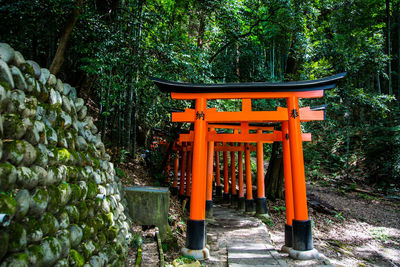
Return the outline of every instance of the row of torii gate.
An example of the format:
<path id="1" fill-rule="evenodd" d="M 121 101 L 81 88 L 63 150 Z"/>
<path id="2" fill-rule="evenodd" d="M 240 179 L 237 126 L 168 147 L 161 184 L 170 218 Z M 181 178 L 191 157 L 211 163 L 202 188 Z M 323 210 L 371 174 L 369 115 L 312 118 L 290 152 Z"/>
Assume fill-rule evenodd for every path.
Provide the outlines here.
<path id="1" fill-rule="evenodd" d="M 299 98 L 316 98 L 324 96 L 324 91 L 335 87 L 337 82 L 344 77 L 345 73 L 317 80 L 281 83 L 200 84 L 181 83 L 151 78 L 161 91 L 170 93 L 171 99 L 184 100 L 195 100 L 195 109 L 187 109 L 183 112 L 172 112 L 172 122 L 186 122 L 194 124 L 194 130 L 179 136 L 176 148 L 181 152 L 181 163 L 175 157 L 174 168 L 175 177 L 173 186 L 180 196 L 190 197 L 190 214 L 187 223 L 186 248 L 182 248 L 183 254 L 204 260 L 210 256 L 206 244 L 206 212 L 212 212 L 212 184 L 216 181 L 216 194 L 220 196 L 223 190 L 224 202 L 233 201 L 242 209 L 260 214 L 267 214 L 264 182 L 263 143 L 282 142 L 284 165 L 285 195 L 286 209 L 285 240 L 284 250 L 294 259 L 309 259 L 318 257 L 318 253 L 313 247 L 311 223 L 308 216 L 302 142 L 311 140 L 311 134 L 301 132 L 300 121 L 324 120 L 324 110 L 319 108 L 299 107 Z M 242 99 L 242 110 L 233 112 L 221 112 L 213 108 L 207 108 L 207 101 L 215 99 Z M 279 107 L 274 111 L 252 111 L 251 99 L 280 99 L 286 99 L 287 107 Z M 257 196 L 253 199 L 250 160 L 250 150 L 257 151 Z M 223 152 L 224 185 L 222 187 L 219 166 L 219 151 Z M 230 191 L 229 186 L 227 152 L 231 152 L 231 172 Z M 281 123 L 281 131 L 277 130 L 265 123 Z M 233 129 L 233 133 L 218 133 L 215 129 Z M 238 176 L 236 180 L 235 153 L 238 152 Z M 181 167 L 180 188 L 177 182 L 178 166 Z M 243 179 L 243 152 L 245 156 L 245 174 Z M 215 159 L 215 179 L 213 173 L 214 155 L 218 155 Z M 256 143 L 255 147 L 249 143 Z"/>

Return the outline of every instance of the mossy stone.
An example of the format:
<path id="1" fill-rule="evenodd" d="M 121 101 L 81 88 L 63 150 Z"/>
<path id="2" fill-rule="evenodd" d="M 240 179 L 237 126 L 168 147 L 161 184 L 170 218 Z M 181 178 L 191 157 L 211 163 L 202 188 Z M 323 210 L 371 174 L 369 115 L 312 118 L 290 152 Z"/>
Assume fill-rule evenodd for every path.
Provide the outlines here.
<path id="1" fill-rule="evenodd" d="M 80 217 L 79 211 L 77 207 L 73 205 L 68 205 L 64 207 L 67 212 L 71 223 L 78 223 L 79 221 L 79 215 Z"/>
<path id="2" fill-rule="evenodd" d="M 29 259 L 27 253 L 16 253 L 10 255 L 2 262 L 1 267 L 28 267 L 29 265 Z"/>
<path id="3" fill-rule="evenodd" d="M 70 266 L 77 267 L 81 267 L 85 264 L 85 260 L 83 256 L 77 251 L 75 249 L 71 249 L 69 253 L 69 262 Z"/>
<path id="4" fill-rule="evenodd" d="M 19 190 L 16 195 L 15 198 L 15 199 L 17 203 L 17 210 L 15 215 L 17 219 L 21 219 L 28 213 L 30 201 L 30 195 L 28 190 Z"/>
<path id="5" fill-rule="evenodd" d="M 22 166 L 17 168 L 17 185 L 18 185 L 23 188 L 30 189 L 35 188 L 38 183 L 38 174 L 29 168 Z"/>
<path id="6" fill-rule="evenodd" d="M 85 181 L 80 181 L 79 180 L 78 185 L 81 191 L 81 200 L 85 200 L 87 196 L 88 187 L 87 186 Z"/>
<path id="7" fill-rule="evenodd" d="M 13 188 L 14 185 L 17 179 L 17 173 L 16 169 L 12 164 L 8 163 L 0 163 L 0 188 L 2 188 L 4 190 Z"/>
<path id="8" fill-rule="evenodd" d="M 54 213 L 57 213 L 61 207 L 65 206 L 63 204 L 62 206 L 60 200 L 61 194 L 57 186 L 55 185 L 49 185 L 48 187 L 47 185 L 47 190 L 49 197 L 48 203 L 47 210 Z"/>
<path id="9" fill-rule="evenodd" d="M 62 209 L 59 213 L 57 217 L 61 229 L 65 229 L 69 227 L 70 223 L 69 218 L 69 216 L 66 210 L 64 209 Z"/>
<path id="10" fill-rule="evenodd" d="M 111 241 L 115 239 L 118 233 L 118 228 L 115 226 L 110 226 L 107 230 L 107 239 Z"/>
<path id="11" fill-rule="evenodd" d="M 97 194 L 98 193 L 98 189 L 97 185 L 94 181 L 90 180 L 92 181 L 88 181 L 87 184 L 88 189 L 87 194 L 87 198 L 90 199 L 94 198 Z"/>
<path id="12" fill-rule="evenodd" d="M 79 245 L 81 241 L 83 236 L 83 232 L 81 228 L 78 225 L 74 224 L 69 227 L 69 228 L 71 244 L 71 248 L 75 248 Z"/>
<path id="13" fill-rule="evenodd" d="M 30 266 L 34 266 L 34 267 L 43 265 L 44 251 L 42 246 L 38 245 L 32 245 L 28 247 L 26 251 L 28 256 Z"/>
<path id="14" fill-rule="evenodd" d="M 59 229 L 60 228 L 58 220 L 55 217 L 52 213 L 48 212 L 46 212 L 42 218 L 40 224 L 41 224 L 41 228 L 44 235 L 54 235 Z"/>
<path id="15" fill-rule="evenodd" d="M 0 194 L 0 213 L 4 213 L 9 215 L 11 219 L 14 216 L 17 210 L 17 202 L 15 198 L 9 195 L 5 194 Z"/>
<path id="16" fill-rule="evenodd" d="M 81 222 L 85 221 L 88 216 L 88 208 L 85 201 L 79 201 L 81 202 L 77 202 L 79 203 L 77 204 L 80 215 L 80 220 Z"/>
<path id="17" fill-rule="evenodd" d="M 71 186 L 69 183 L 63 182 L 58 185 L 58 189 L 60 196 L 59 200 L 60 202 L 59 204 L 63 206 L 67 204 L 71 198 L 72 190 Z"/>
<path id="18" fill-rule="evenodd" d="M 47 207 L 48 201 L 48 195 L 47 191 L 43 188 L 36 188 L 32 193 L 31 195 L 30 204 L 29 214 L 37 218 L 42 216 Z"/>
<path id="19" fill-rule="evenodd" d="M 44 253 L 43 264 L 45 266 L 50 266 L 52 265 L 60 258 L 62 249 L 60 241 L 57 238 L 53 237 L 47 237 L 42 240 L 41 244 L 43 248 Z"/>
<path id="20" fill-rule="evenodd" d="M 79 245 L 78 249 L 87 261 L 95 252 L 96 250 L 96 248 L 92 240 L 87 240 L 89 241 L 83 242 Z"/>
<path id="21" fill-rule="evenodd" d="M 19 140 L 3 140 L 3 149 L 4 151 L 3 156 L 3 160 L 8 161 L 12 164 L 17 166 L 20 165 L 24 157 L 25 149 L 25 144 L 23 141 Z"/>
<path id="22" fill-rule="evenodd" d="M 21 224 L 17 223 L 14 223 L 10 225 L 9 229 L 9 233 L 12 233 L 9 237 L 8 251 L 13 252 L 18 252 L 24 250 L 27 244 L 27 233 L 25 229 Z"/>
<path id="23" fill-rule="evenodd" d="M 93 227 L 89 224 L 83 223 L 81 224 L 82 228 L 83 235 L 82 237 L 82 241 L 88 240 L 92 239 L 95 235 L 95 231 Z"/>
<path id="24" fill-rule="evenodd" d="M 59 240 L 61 244 L 62 249 L 61 250 L 61 258 L 64 258 L 68 256 L 70 249 L 71 246 L 70 241 L 70 234 L 68 230 L 62 230 L 58 232 L 57 233 L 57 237 Z"/>
<path id="25" fill-rule="evenodd" d="M 1 231 L 0 232 L 0 261 L 6 254 L 8 250 L 9 234 L 9 233 L 3 230 Z"/>
<path id="26" fill-rule="evenodd" d="M 65 259 L 61 259 L 55 263 L 54 267 L 69 267 L 70 265 L 67 258 L 63 258 Z"/>
<path id="27" fill-rule="evenodd" d="M 43 237 L 43 234 L 40 223 L 34 218 L 29 216 L 24 220 L 23 225 L 27 232 L 27 239 L 28 243 L 32 243 L 40 241 Z"/>
<path id="28" fill-rule="evenodd" d="M 48 151 L 45 145 L 43 144 L 39 144 L 37 147 L 37 156 L 35 164 L 39 166 L 44 168 L 47 166 L 48 162 Z"/>
<path id="29" fill-rule="evenodd" d="M 73 204 L 78 202 L 81 198 L 81 191 L 80 187 L 76 184 L 70 184 L 71 190 L 71 198 L 70 200 L 72 204 L 73 202 Z"/>
<path id="30" fill-rule="evenodd" d="M 100 246 L 104 246 L 106 244 L 107 240 L 107 239 L 104 233 L 101 231 L 102 232 L 98 232 L 97 235 L 97 241 Z"/>
<path id="31" fill-rule="evenodd" d="M 5 138 L 14 139 L 21 139 L 25 134 L 27 129 L 18 115 L 14 114 L 5 114 L 3 117 L 3 124 L 4 130 L 3 135 Z"/>

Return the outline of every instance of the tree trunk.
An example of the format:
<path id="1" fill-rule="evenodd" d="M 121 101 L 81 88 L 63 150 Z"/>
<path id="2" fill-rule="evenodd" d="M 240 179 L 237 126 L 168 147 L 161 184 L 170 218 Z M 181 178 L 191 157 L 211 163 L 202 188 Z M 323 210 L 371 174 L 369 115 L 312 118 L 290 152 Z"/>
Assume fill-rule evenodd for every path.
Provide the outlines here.
<path id="1" fill-rule="evenodd" d="M 266 197 L 273 200 L 277 198 L 283 198 L 283 160 L 282 153 L 280 147 L 280 142 L 274 142 L 272 146 L 272 150 L 267 172 L 265 176 L 265 187 Z"/>
<path id="2" fill-rule="evenodd" d="M 76 6 L 73 10 L 71 14 L 69 16 L 64 27 L 63 32 L 59 41 L 59 44 L 56 53 L 50 66 L 50 72 L 55 75 L 58 73 L 64 61 L 64 55 L 70 35 L 77 21 L 79 13 L 80 13 L 84 0 L 76 0 L 75 5 Z"/>
<path id="3" fill-rule="evenodd" d="M 388 0 L 386 0 L 386 22 L 387 38 L 386 42 L 387 48 L 388 62 L 387 67 L 388 81 L 387 85 L 388 89 L 388 93 L 391 95 L 393 94 L 392 87 L 391 60 L 391 29 L 390 10 L 390 1 Z"/>

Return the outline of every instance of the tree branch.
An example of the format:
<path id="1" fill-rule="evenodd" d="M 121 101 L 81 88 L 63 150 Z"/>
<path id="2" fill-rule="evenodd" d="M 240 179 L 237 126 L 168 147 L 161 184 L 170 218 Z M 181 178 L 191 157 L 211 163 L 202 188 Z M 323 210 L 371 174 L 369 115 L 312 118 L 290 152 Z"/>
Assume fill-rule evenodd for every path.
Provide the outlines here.
<path id="1" fill-rule="evenodd" d="M 234 43 L 241 38 L 243 38 L 247 37 L 251 35 L 254 28 L 258 26 L 261 22 L 265 22 L 269 21 L 274 14 L 280 7 L 276 7 L 278 8 L 273 9 L 270 15 L 265 19 L 258 19 L 254 24 L 250 26 L 250 28 L 248 32 L 234 37 L 235 38 L 229 41 L 217 50 L 217 52 L 211 57 L 209 61 L 210 63 L 223 51 L 229 46 Z"/>
<path id="2" fill-rule="evenodd" d="M 63 32 L 60 38 L 56 53 L 51 64 L 49 69 L 52 74 L 57 74 L 61 67 L 64 61 L 64 55 L 70 35 L 76 23 L 84 0 L 76 0 L 75 5 L 75 7 L 69 16 L 64 27 Z"/>

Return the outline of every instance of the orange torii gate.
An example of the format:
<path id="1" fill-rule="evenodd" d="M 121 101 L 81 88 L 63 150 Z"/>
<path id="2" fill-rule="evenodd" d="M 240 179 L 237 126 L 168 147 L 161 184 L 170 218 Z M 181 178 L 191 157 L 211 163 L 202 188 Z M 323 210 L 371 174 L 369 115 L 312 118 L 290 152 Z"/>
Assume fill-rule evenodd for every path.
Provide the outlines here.
<path id="1" fill-rule="evenodd" d="M 287 142 L 290 149 L 290 168 L 292 179 L 293 214 L 292 227 L 293 247 L 289 251 L 290 256 L 297 259 L 306 259 L 318 257 L 318 253 L 313 247 L 311 227 L 311 222 L 308 217 L 304 166 L 300 120 L 299 98 L 313 98 L 322 97 L 325 90 L 334 88 L 337 82 L 344 77 L 345 72 L 337 75 L 318 80 L 282 83 L 249 83 L 227 84 L 190 84 L 173 82 L 152 78 L 155 84 L 164 92 L 171 92 L 171 99 L 195 100 L 195 110 L 187 109 L 182 113 L 172 113 L 172 121 L 177 122 L 181 119 L 194 121 L 193 163 L 192 168 L 192 187 L 189 218 L 187 222 L 187 231 L 186 246 L 183 250 L 184 254 L 200 258 L 209 258 L 209 252 L 206 246 L 205 207 L 206 199 L 207 153 L 207 123 L 214 122 L 283 122 L 287 122 L 287 130 L 284 138 Z M 207 109 L 207 102 L 211 99 L 242 99 L 242 112 L 219 112 L 215 109 Z M 287 108 L 279 108 L 275 111 L 251 111 L 251 99 L 270 99 L 272 98 L 286 98 Z M 255 141 L 262 141 L 260 137 L 252 136 L 245 128 L 242 134 L 243 142 L 253 137 Z"/>
<path id="2" fill-rule="evenodd" d="M 224 151 L 224 203 L 233 205 L 237 205 L 239 209 L 243 209 L 251 213 L 255 211 L 258 214 L 267 214 L 267 208 L 264 187 L 263 150 L 262 143 L 270 143 L 280 141 L 284 138 L 281 131 L 274 130 L 274 127 L 268 127 L 260 125 L 247 127 L 247 123 L 243 123 L 236 125 L 209 124 L 209 130 L 207 139 L 208 143 L 208 152 L 206 198 L 206 210 L 207 216 L 212 215 L 212 210 L 213 206 L 212 195 L 213 167 L 213 157 L 214 151 Z M 257 190 L 256 206 L 254 206 L 250 165 L 250 151 L 257 151 Z M 243 145 L 236 146 L 232 145 L 214 146 L 215 141 L 225 140 L 233 144 L 238 142 L 238 140 L 246 144 L 252 142 L 252 138 L 258 139 L 256 147 Z M 243 138 L 237 131 L 243 127 L 258 131 L 247 141 L 243 142 Z M 243 159 L 243 151 L 249 150 L 245 155 L 246 169 L 246 199 L 244 198 L 243 183 Z M 187 134 L 180 134 L 179 141 L 193 142 L 195 132 L 191 131 Z M 231 152 L 231 193 L 229 193 L 229 185 L 227 156 L 226 152 Z M 236 189 L 235 164 L 235 159 L 234 152 L 238 152 L 238 176 L 239 193 Z M 222 128 L 234 129 L 234 133 L 221 134 L 217 134 L 213 127 Z M 322 120 L 324 115 L 323 109 L 313 115 L 315 120 Z M 302 133 L 302 141 L 311 141 L 311 134 L 307 133 Z M 286 212 L 289 214 L 293 212 L 289 208 Z M 262 133 L 262 131 L 272 131 L 272 133 Z M 292 221 L 289 219 L 290 225 Z M 231 196 L 231 202 L 229 199 Z"/>

